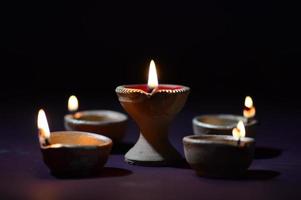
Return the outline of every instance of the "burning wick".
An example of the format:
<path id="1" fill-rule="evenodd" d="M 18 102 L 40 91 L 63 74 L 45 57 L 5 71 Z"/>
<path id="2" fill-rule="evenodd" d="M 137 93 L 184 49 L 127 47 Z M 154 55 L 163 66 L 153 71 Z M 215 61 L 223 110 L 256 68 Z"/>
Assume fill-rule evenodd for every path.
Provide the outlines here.
<path id="1" fill-rule="evenodd" d="M 252 117 L 253 119 L 256 113 L 256 110 L 253 104 L 253 101 L 251 97 L 250 96 L 246 96 L 244 104 L 244 108 L 243 113 L 244 117 L 246 117 L 248 121 L 252 119 Z"/>
<path id="2" fill-rule="evenodd" d="M 68 109 L 71 115 L 73 115 L 75 118 L 75 114 L 78 109 L 79 105 L 77 97 L 75 95 L 71 95 L 69 98 L 68 103 Z"/>
<path id="3" fill-rule="evenodd" d="M 148 91 L 146 92 L 151 93 L 158 87 L 159 84 L 158 83 L 157 71 L 156 68 L 155 63 L 152 59 L 149 66 L 148 81 L 147 85 L 148 87 Z"/>
<path id="4" fill-rule="evenodd" d="M 41 145 L 45 146 L 50 145 L 50 132 L 47 120 L 46 115 L 43 109 L 40 109 L 38 113 L 38 118 L 37 122 L 39 131 L 39 140 Z"/>
<path id="5" fill-rule="evenodd" d="M 237 144 L 239 147 L 241 139 L 241 138 L 245 137 L 246 132 L 245 131 L 245 127 L 243 121 L 240 120 L 235 128 L 233 128 L 232 133 L 233 136 L 236 141 L 237 139 Z"/>

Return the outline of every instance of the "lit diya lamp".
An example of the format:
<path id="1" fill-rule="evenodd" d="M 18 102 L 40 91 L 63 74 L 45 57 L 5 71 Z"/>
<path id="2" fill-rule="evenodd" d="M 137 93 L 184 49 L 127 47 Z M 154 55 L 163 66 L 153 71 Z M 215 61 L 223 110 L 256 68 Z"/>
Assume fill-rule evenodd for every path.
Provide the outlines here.
<path id="1" fill-rule="evenodd" d="M 50 132 L 46 116 L 44 110 L 41 109 L 38 114 L 38 125 L 40 146 L 45 164 L 47 165 L 53 175 L 60 176 L 82 176 L 98 174 L 106 163 L 112 147 L 112 140 L 104 136 L 86 132 L 72 131 L 66 131 Z"/>
<path id="2" fill-rule="evenodd" d="M 247 136 L 250 137 L 255 137 L 256 133 L 255 129 L 257 122 L 258 121 L 254 118 L 256 113 L 252 98 L 248 95 L 245 99 L 244 107 L 243 112 L 243 116 L 238 115 L 226 114 L 214 114 L 202 115 L 194 117 L 192 121 L 194 134 L 198 135 L 207 134 L 214 134 L 231 135 L 232 131 L 232 129 L 236 126 L 239 121 L 243 121 L 243 122 L 246 126 L 247 132 Z"/>
<path id="3" fill-rule="evenodd" d="M 144 165 L 169 165 L 177 162 L 181 159 L 180 155 L 170 143 L 168 139 L 168 129 L 171 122 L 175 116 L 183 107 L 190 91 L 189 87 L 180 85 L 158 84 L 158 80 L 154 61 L 152 60 L 150 64 L 147 84 L 126 85 L 118 86 L 116 90 L 120 102 L 123 107 L 136 122 L 140 129 L 140 135 L 137 143 L 125 154 L 125 161 L 131 164 Z"/>
<path id="4" fill-rule="evenodd" d="M 232 136 L 228 135 L 205 134 L 201 135 L 193 135 L 187 136 L 183 138 L 184 150 L 185 156 L 187 161 L 190 165 L 196 172 L 198 176 L 215 177 L 239 177 L 244 175 L 251 164 L 253 158 L 255 145 L 255 140 L 249 137 L 245 137 L 246 133 L 243 121 L 239 121 L 236 127 L 232 131 Z"/>
<path id="5" fill-rule="evenodd" d="M 68 109 L 70 113 L 64 116 L 65 126 L 66 130 L 79 131 L 83 131 L 95 133 L 103 135 L 108 137 L 112 139 L 114 143 L 118 143 L 122 140 L 125 135 L 126 130 L 127 126 L 127 122 L 128 118 L 125 114 L 119 112 L 108 110 L 90 110 L 77 112 L 79 105 L 78 100 L 75 95 L 71 95 L 68 101 Z"/>

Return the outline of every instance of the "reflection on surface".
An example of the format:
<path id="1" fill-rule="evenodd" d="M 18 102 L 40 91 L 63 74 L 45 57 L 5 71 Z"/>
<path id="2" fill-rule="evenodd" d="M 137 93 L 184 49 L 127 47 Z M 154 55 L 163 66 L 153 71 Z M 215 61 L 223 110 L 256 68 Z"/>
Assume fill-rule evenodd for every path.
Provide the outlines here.
<path id="1" fill-rule="evenodd" d="M 89 179 L 105 177 L 114 177 L 127 176 L 133 173 L 129 170 L 120 168 L 110 167 L 105 167 L 98 172 L 100 173 L 94 174 L 86 174 L 76 175 L 52 175 L 55 177 L 59 179 Z"/>

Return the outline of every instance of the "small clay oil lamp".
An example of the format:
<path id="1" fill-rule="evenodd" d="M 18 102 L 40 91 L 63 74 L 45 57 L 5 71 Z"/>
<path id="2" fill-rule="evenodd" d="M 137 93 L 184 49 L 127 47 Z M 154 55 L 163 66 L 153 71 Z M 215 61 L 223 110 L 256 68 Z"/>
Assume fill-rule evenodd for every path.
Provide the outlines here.
<path id="1" fill-rule="evenodd" d="M 72 176 L 76 177 L 81 176 L 88 176 L 98 174 L 106 163 L 112 147 L 112 140 L 104 136 L 86 132 L 72 131 L 66 131 L 50 132 L 46 116 L 44 111 L 40 110 L 38 114 L 38 123 L 40 147 L 43 156 L 43 160 L 50 170 L 53 175 L 63 177 L 67 177 Z"/>
<path id="2" fill-rule="evenodd" d="M 255 138 L 256 134 L 255 128 L 257 124 L 257 120 L 253 117 L 255 117 L 255 108 L 251 97 L 248 96 L 245 98 L 245 102 L 243 112 L 243 116 L 238 115 L 226 114 L 222 114 L 202 115 L 194 117 L 192 121 L 194 134 L 198 135 L 207 134 L 212 134 L 231 135 L 232 131 L 232 129 L 236 126 L 239 121 L 243 121 L 246 126 L 247 132 L 247 136 Z"/>
<path id="3" fill-rule="evenodd" d="M 186 160 L 199 176 L 214 177 L 225 178 L 223 177 L 231 178 L 243 176 L 246 172 L 252 161 L 254 152 L 255 144 L 255 140 L 249 137 L 245 137 L 245 128 L 243 122 L 239 121 L 238 125 L 232 131 L 233 136 L 225 135 L 208 134 L 187 136 L 183 138 L 184 149 Z"/>
<path id="4" fill-rule="evenodd" d="M 122 113 L 114 111 L 108 110 L 90 110 L 77 112 L 79 105 L 78 101 L 75 95 L 71 95 L 68 101 L 68 109 L 70 114 L 64 116 L 66 130 L 79 131 L 83 131 L 95 133 L 103 135 L 108 137 L 112 139 L 114 143 L 118 143 L 122 140 L 125 135 L 127 124 L 128 119 L 126 115 Z"/>
<path id="5" fill-rule="evenodd" d="M 125 161 L 131 164 L 144 165 L 152 166 L 153 165 L 170 165 L 175 163 L 181 159 L 180 155 L 170 143 L 168 139 L 168 128 L 172 120 L 179 111 L 181 110 L 185 103 L 190 90 L 188 87 L 180 85 L 158 84 L 158 80 L 154 61 L 152 60 L 150 64 L 149 73 L 148 84 L 124 85 L 116 87 L 116 92 L 123 107 L 136 122 L 140 129 L 140 136 L 136 144 L 125 154 Z"/>

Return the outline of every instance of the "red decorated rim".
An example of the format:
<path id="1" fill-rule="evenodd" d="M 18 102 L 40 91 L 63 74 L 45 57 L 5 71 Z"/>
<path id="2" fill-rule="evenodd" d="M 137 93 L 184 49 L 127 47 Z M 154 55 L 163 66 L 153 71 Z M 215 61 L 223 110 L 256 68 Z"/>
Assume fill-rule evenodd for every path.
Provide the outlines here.
<path id="1" fill-rule="evenodd" d="M 132 84 L 130 85 L 125 85 L 119 86 L 116 88 L 116 92 L 123 93 L 143 93 L 147 94 L 158 93 L 164 93 L 162 92 L 169 93 L 177 93 L 189 91 L 190 89 L 189 87 L 181 85 L 167 84 L 158 84 L 160 85 L 156 88 L 152 90 L 149 89 L 147 85 L 148 84 Z"/>

